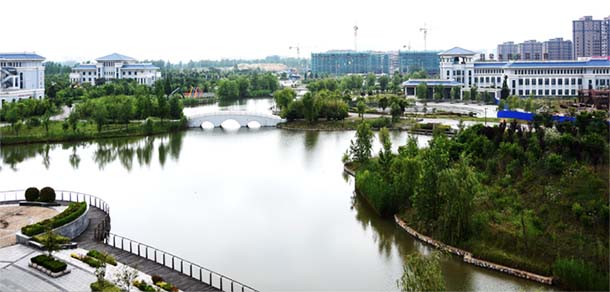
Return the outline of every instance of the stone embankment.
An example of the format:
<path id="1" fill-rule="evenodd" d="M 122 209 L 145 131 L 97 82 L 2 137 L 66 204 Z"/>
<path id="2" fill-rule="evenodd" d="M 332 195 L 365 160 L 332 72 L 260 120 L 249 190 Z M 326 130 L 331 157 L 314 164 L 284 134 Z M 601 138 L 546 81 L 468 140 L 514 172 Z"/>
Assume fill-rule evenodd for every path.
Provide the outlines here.
<path id="1" fill-rule="evenodd" d="M 419 240 L 435 247 L 443 251 L 463 257 L 463 261 L 470 264 L 484 268 L 501 272 L 514 276 L 530 280 L 549 285 L 553 285 L 553 278 L 540 275 L 517 269 L 512 268 L 486 261 L 474 258 L 470 252 L 451 246 L 450 246 L 419 233 L 415 230 L 407 225 L 407 224 L 395 214 L 395 221 L 405 231 L 415 238 Z"/>

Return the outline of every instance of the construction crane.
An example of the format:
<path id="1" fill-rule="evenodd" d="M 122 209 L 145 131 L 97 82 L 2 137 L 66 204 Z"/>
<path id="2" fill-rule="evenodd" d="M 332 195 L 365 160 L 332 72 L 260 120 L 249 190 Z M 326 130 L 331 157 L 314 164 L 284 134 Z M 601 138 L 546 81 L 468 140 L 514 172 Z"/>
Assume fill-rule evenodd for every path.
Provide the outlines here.
<path id="1" fill-rule="evenodd" d="M 290 45 L 289 50 L 295 49 L 297 53 L 297 59 L 300 59 L 300 45 L 298 44 L 295 46 L 291 46 Z"/>
<path id="2" fill-rule="evenodd" d="M 425 22 L 424 24 L 424 27 L 419 29 L 421 30 L 419 31 L 423 32 L 424 44 L 424 51 L 428 50 L 427 49 L 427 34 L 429 30 L 426 26 Z"/>
<path id="3" fill-rule="evenodd" d="M 357 25 L 354 25 L 353 29 L 354 31 L 354 45 L 355 51 L 358 51 L 357 42 L 357 33 L 358 29 L 359 29 Z"/>
<path id="4" fill-rule="evenodd" d="M 409 52 L 411 49 L 411 45 L 410 41 L 407 45 L 403 45 L 402 48 L 406 48 Z"/>

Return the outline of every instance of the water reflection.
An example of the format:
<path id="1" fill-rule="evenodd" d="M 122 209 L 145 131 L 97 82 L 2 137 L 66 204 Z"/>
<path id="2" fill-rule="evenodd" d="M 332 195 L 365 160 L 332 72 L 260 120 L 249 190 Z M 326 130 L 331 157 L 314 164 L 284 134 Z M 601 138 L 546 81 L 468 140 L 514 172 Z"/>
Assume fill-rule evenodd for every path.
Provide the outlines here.
<path id="1" fill-rule="evenodd" d="M 89 149 L 93 149 L 92 158 L 99 170 L 102 170 L 108 165 L 117 160 L 118 160 L 124 169 L 131 171 L 134 166 L 134 157 L 139 166 L 150 166 L 154 152 L 153 150 L 157 148 L 159 163 L 163 166 L 166 162 L 168 155 L 175 161 L 179 160 L 185 133 L 181 132 L 167 135 L 125 139 L 111 139 L 88 142 L 71 143 L 61 144 L 41 144 L 6 146 L 0 147 L 0 158 L 3 165 L 7 165 L 13 170 L 18 170 L 18 165 L 30 159 L 40 157 L 44 167 L 48 170 L 51 165 L 51 158 L 49 153 L 59 147 L 63 150 L 71 151 L 67 157 L 70 165 L 74 170 L 78 169 L 81 163 L 81 156 L 79 152 Z"/>

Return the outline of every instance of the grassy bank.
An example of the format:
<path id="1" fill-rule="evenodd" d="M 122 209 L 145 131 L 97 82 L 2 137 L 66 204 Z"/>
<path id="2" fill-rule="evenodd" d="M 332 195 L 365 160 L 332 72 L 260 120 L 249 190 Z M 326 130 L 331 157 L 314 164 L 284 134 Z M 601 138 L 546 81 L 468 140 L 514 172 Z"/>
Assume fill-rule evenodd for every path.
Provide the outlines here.
<path id="1" fill-rule="evenodd" d="M 67 142 L 109 138 L 128 137 L 144 136 L 174 132 L 185 128 L 183 121 L 163 121 L 155 120 L 148 126 L 144 123 L 140 121 L 136 122 L 130 122 L 127 127 L 123 124 L 110 124 L 104 125 L 101 131 L 98 131 L 96 125 L 92 123 L 79 122 L 76 129 L 64 129 L 63 122 L 53 121 L 49 123 L 48 134 L 44 126 L 32 127 L 29 128 L 25 126 L 16 133 L 12 127 L 8 126 L 0 128 L 0 145 L 28 144 L 33 143 Z"/>
<path id="2" fill-rule="evenodd" d="M 278 124 L 278 128 L 284 129 L 295 130 L 327 131 L 357 130 L 356 129 L 363 119 L 359 118 L 350 118 L 352 117 L 346 119 L 337 121 L 333 120 L 330 121 L 326 120 L 320 120 L 312 122 L 308 122 L 304 120 L 296 120 Z M 401 130 L 405 130 L 413 125 L 414 121 L 402 119 L 399 121 L 392 123 L 390 117 L 381 117 L 377 118 L 364 118 L 364 121 L 367 121 L 373 129 L 379 129 L 383 127 L 390 129 Z"/>

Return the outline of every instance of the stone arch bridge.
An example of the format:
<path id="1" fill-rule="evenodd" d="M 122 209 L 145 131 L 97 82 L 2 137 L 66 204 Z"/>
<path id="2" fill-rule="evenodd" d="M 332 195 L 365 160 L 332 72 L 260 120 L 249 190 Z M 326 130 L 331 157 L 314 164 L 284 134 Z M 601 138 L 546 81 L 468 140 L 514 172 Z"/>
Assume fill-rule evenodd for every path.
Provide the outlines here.
<path id="1" fill-rule="evenodd" d="M 228 120 L 234 120 L 239 123 L 243 127 L 247 127 L 249 122 L 258 122 L 261 127 L 275 127 L 278 123 L 285 122 L 285 120 L 275 115 L 260 113 L 241 111 L 221 111 L 215 112 L 198 114 L 188 117 L 187 120 L 188 127 L 193 128 L 200 127 L 205 122 L 210 122 L 216 127 L 220 127 L 222 123 Z"/>

